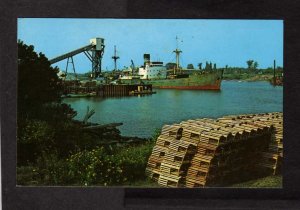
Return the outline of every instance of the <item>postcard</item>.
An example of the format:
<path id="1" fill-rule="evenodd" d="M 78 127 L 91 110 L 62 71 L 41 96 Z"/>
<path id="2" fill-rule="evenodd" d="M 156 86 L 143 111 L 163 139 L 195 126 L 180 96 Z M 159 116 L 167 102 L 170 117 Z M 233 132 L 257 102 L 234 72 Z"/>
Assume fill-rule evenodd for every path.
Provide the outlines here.
<path id="1" fill-rule="evenodd" d="M 18 34 L 17 151 L 17 186 L 86 186 L 163 187 L 190 188 L 199 187 L 282 188 L 283 136 L 283 85 L 284 81 L 283 52 L 283 20 L 167 19 L 123 19 L 109 18 L 87 19 L 65 18 L 18 18 Z"/>

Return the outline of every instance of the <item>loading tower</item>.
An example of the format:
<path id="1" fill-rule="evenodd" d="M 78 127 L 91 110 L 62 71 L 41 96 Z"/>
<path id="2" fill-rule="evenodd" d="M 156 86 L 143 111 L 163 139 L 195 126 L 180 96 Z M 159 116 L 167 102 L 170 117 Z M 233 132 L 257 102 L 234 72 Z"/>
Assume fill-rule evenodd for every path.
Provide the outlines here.
<path id="1" fill-rule="evenodd" d="M 68 67 L 68 63 L 72 63 L 74 74 L 75 72 L 76 79 L 77 79 L 73 57 L 74 56 L 81 53 L 84 53 L 91 62 L 92 64 L 92 72 L 91 76 L 94 80 L 95 79 L 99 77 L 101 73 L 101 64 L 105 46 L 104 43 L 104 39 L 102 38 L 92 38 L 94 39 L 90 39 L 90 44 L 72 51 L 56 57 L 48 61 L 52 64 L 56 63 L 65 59 L 67 59 L 66 73 L 67 75 Z"/>

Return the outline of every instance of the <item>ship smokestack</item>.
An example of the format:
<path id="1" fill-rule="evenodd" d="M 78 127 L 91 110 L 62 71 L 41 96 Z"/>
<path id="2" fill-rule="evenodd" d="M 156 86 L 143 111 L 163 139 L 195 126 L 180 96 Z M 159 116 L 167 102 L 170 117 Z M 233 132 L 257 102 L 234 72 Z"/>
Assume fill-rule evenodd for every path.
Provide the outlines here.
<path id="1" fill-rule="evenodd" d="M 144 54 L 144 65 L 147 66 L 145 65 L 150 63 L 150 54 Z"/>

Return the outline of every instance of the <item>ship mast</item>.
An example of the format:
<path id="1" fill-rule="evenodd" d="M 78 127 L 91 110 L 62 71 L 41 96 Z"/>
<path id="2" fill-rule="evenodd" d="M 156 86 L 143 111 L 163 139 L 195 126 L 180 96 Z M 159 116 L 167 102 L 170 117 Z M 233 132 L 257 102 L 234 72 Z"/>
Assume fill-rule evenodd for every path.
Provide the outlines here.
<path id="1" fill-rule="evenodd" d="M 172 51 L 176 54 L 176 70 L 179 70 L 180 66 L 179 63 L 179 59 L 180 53 L 181 53 L 183 52 L 179 49 L 178 48 L 178 38 L 176 35 L 176 50 Z"/>
<path id="2" fill-rule="evenodd" d="M 120 57 L 116 55 L 116 46 L 114 46 L 114 56 L 112 56 L 112 58 L 114 61 L 114 69 L 116 72 L 117 68 L 117 59 L 121 58 Z"/>

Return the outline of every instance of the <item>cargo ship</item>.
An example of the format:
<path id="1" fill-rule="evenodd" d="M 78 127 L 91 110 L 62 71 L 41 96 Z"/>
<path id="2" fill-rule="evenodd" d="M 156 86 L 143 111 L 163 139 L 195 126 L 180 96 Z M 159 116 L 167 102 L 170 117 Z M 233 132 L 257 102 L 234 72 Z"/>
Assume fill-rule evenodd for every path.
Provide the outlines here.
<path id="1" fill-rule="evenodd" d="M 177 89 L 200 90 L 221 90 L 221 85 L 223 70 L 216 70 L 218 69 L 207 71 L 197 70 L 183 69 L 180 67 L 179 60 L 179 56 L 182 51 L 177 48 L 174 51 L 176 55 L 176 66 L 174 66 L 174 69 L 168 70 L 163 64 L 163 62 L 157 61 L 154 62 L 150 61 L 150 54 L 144 54 L 144 65 L 138 69 L 138 72 L 136 76 L 138 76 L 141 83 L 146 84 L 152 84 L 152 88 L 169 89 Z M 122 83 L 138 83 L 137 78 L 129 80 L 124 78 L 125 79 L 121 79 Z"/>

